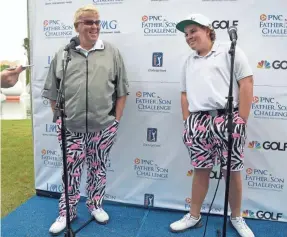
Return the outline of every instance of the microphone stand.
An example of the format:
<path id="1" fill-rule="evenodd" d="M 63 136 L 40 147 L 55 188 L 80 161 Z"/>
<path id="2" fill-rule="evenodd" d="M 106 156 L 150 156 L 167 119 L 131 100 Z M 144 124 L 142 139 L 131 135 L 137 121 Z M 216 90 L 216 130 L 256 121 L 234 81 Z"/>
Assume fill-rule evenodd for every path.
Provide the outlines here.
<path id="1" fill-rule="evenodd" d="M 230 80 L 229 93 L 227 99 L 227 116 L 228 124 L 227 122 L 228 143 L 228 154 L 227 165 L 226 186 L 225 193 L 224 214 L 223 233 L 223 237 L 226 237 L 227 218 L 228 214 L 228 202 L 229 194 L 230 178 L 231 160 L 232 148 L 233 138 L 232 136 L 233 128 L 233 82 L 234 62 L 235 56 L 236 40 L 233 40 L 230 48 L 229 53 L 231 57 L 231 61 Z"/>
<path id="2" fill-rule="evenodd" d="M 63 167 L 65 192 L 66 212 L 66 228 L 65 237 L 74 237 L 75 235 L 71 227 L 70 217 L 69 206 L 69 199 L 68 188 L 69 184 L 68 179 L 66 150 L 66 131 L 65 110 L 65 89 L 64 82 L 66 78 L 66 73 L 69 61 L 71 61 L 70 49 L 67 49 L 67 51 L 66 64 L 64 57 L 62 60 L 63 77 L 60 83 L 56 102 L 55 106 L 55 110 L 53 120 L 53 122 L 56 122 L 57 118 L 61 117 L 61 129 L 62 147 L 62 151 Z"/>
<path id="3" fill-rule="evenodd" d="M 66 125 L 65 116 L 66 118 L 65 111 L 65 87 L 64 82 L 66 78 L 66 73 L 68 65 L 68 64 L 71 60 L 71 56 L 70 47 L 65 49 L 64 51 L 67 51 L 66 64 L 64 57 L 62 60 L 63 77 L 60 83 L 56 102 L 54 112 L 53 122 L 55 123 L 58 117 L 62 118 L 61 119 L 61 127 L 62 149 L 63 168 L 64 178 L 65 193 L 66 211 L 66 230 L 64 236 L 67 237 L 75 237 L 77 232 L 78 232 L 94 220 L 94 217 L 92 217 L 85 223 L 79 228 L 75 231 L 72 230 L 71 225 L 69 207 L 69 199 L 68 192 L 69 194 L 68 188 L 69 184 L 68 179 L 67 162 L 67 158 L 66 154 L 67 150 L 66 145 Z"/>

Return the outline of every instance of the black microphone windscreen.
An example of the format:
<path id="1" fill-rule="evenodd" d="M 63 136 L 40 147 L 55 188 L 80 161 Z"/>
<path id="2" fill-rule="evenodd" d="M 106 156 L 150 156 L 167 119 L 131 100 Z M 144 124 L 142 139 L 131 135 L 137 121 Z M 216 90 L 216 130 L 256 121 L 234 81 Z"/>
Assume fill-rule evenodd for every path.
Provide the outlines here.
<path id="1" fill-rule="evenodd" d="M 70 41 L 73 45 L 75 47 L 79 45 L 80 45 L 80 41 L 78 36 L 74 36 L 76 37 L 73 37 Z"/>
<path id="2" fill-rule="evenodd" d="M 227 30 L 228 33 L 231 41 L 236 41 L 237 39 L 237 28 L 234 26 L 230 26 Z"/>

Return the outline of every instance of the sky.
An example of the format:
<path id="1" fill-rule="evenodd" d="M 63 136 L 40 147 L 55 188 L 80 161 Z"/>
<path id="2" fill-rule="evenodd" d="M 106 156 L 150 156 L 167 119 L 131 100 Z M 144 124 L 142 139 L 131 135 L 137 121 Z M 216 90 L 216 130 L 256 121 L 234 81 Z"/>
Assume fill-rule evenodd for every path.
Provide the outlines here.
<path id="1" fill-rule="evenodd" d="M 24 55 L 24 48 L 22 47 L 24 38 L 26 38 L 28 34 L 27 31 L 27 0 L 8 0 L 6 1 L 0 0 L 0 28 L 1 32 L 0 43 L 0 60 L 11 60 L 11 61 L 23 59 Z"/>

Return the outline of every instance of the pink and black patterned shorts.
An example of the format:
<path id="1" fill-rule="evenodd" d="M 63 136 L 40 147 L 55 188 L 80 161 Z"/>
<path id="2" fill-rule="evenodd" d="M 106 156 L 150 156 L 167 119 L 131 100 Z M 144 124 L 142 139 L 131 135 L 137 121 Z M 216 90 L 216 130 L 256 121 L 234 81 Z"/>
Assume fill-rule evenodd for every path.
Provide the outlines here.
<path id="1" fill-rule="evenodd" d="M 204 111 L 192 113 L 190 115 L 184 123 L 185 129 L 183 133 L 183 141 L 187 148 L 191 159 L 191 164 L 196 168 L 211 168 L 215 165 L 219 165 L 221 160 L 223 169 L 227 168 L 228 147 L 227 118 L 224 114 L 219 114 L 213 117 Z M 231 171 L 241 171 L 244 167 L 244 149 L 246 138 L 246 125 L 243 119 L 238 115 L 238 110 L 234 110 L 233 117 L 233 129 L 232 134 L 233 140 L 232 144 L 231 165 Z"/>

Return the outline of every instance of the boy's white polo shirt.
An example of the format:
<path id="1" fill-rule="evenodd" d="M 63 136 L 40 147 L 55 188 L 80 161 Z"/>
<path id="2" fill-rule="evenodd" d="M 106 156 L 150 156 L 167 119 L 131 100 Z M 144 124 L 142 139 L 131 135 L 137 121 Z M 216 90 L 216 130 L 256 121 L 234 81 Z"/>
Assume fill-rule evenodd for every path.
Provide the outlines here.
<path id="1" fill-rule="evenodd" d="M 228 92 L 229 92 L 230 76 L 231 60 L 229 52 L 230 47 L 230 43 L 215 42 L 210 52 L 205 56 L 200 56 L 194 51 L 186 60 L 183 68 L 181 82 L 181 91 L 187 93 L 187 98 L 189 105 L 189 112 L 204 111 L 218 109 L 222 109 L 226 107 Z M 239 92 L 238 81 L 248 76 L 253 75 L 251 68 L 249 65 L 248 60 L 244 52 L 237 46 L 236 47 L 234 69 L 233 77 L 234 81 L 233 86 L 233 101 L 235 109 L 239 104 Z"/>

